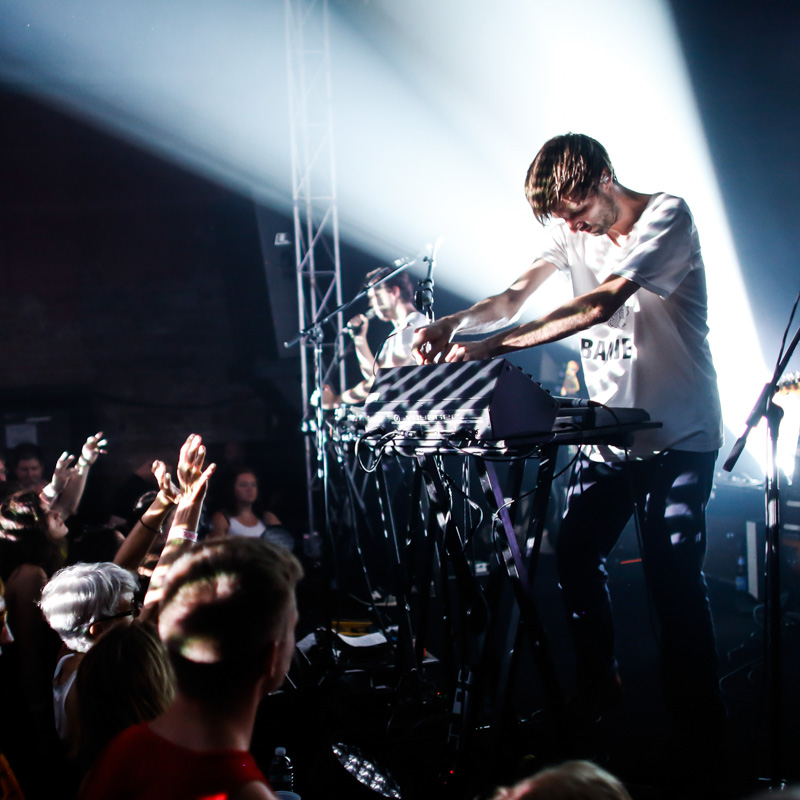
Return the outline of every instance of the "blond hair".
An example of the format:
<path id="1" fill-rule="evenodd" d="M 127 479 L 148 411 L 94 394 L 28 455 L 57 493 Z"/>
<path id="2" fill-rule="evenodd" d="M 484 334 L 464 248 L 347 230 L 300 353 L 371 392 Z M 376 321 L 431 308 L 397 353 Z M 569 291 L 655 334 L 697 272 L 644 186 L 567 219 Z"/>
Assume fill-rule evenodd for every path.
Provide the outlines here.
<path id="1" fill-rule="evenodd" d="M 492 800 L 631 800 L 629 793 L 617 778 L 590 761 L 575 760 L 566 762 L 558 766 L 547 768 L 509 788 L 502 788 L 493 796 Z"/>

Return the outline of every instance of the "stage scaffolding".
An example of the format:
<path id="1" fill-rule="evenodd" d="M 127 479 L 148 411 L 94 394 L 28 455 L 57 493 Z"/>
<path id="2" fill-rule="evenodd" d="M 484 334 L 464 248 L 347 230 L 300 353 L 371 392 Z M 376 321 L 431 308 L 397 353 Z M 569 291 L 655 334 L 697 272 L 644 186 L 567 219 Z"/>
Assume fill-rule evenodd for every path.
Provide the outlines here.
<path id="1" fill-rule="evenodd" d="M 288 70 L 294 235 L 298 311 L 300 330 L 306 330 L 316 320 L 331 312 L 342 302 L 341 274 L 334 149 L 328 0 L 285 0 L 287 63 Z M 338 369 L 338 383 L 344 386 L 344 363 L 339 351 L 341 336 L 333 343 L 317 342 L 314 335 L 308 335 L 300 343 L 303 419 L 307 421 L 315 418 L 310 396 L 315 386 L 315 347 L 320 346 L 322 375 L 330 380 Z M 318 525 L 315 498 L 324 488 L 323 446 L 309 434 L 305 440 L 305 452 L 309 530 L 316 531 Z M 340 330 L 343 322 L 339 313 L 337 323 Z"/>

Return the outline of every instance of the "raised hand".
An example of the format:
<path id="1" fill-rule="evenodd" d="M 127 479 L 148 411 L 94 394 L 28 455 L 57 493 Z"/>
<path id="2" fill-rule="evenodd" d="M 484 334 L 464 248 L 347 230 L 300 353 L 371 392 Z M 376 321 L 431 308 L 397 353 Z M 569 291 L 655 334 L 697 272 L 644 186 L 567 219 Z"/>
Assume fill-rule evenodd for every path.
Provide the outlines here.
<path id="1" fill-rule="evenodd" d="M 70 454 L 65 450 L 57 461 L 50 484 L 54 492 L 53 496 L 60 494 L 69 482 L 76 474 L 77 470 L 72 466 L 75 456 Z"/>
<path id="2" fill-rule="evenodd" d="M 153 461 L 152 470 L 153 474 L 156 479 L 159 489 L 159 493 L 163 495 L 164 499 L 173 504 L 177 504 L 181 498 L 181 492 L 178 486 L 173 482 L 170 474 L 167 470 L 166 465 L 160 460 Z"/>
<path id="3" fill-rule="evenodd" d="M 105 448 L 108 444 L 107 440 L 103 438 L 103 433 L 100 432 L 88 437 L 82 448 L 80 457 L 78 463 L 79 468 L 90 466 L 95 463 L 100 454 L 106 454 Z"/>
<path id="4" fill-rule="evenodd" d="M 216 464 L 211 464 L 203 472 L 203 466 L 206 453 L 206 449 L 202 442 L 201 436 L 194 434 L 190 434 L 181 448 L 178 465 L 178 479 L 182 495 L 182 500 L 190 502 L 204 494 L 210 477 L 216 469 Z"/>

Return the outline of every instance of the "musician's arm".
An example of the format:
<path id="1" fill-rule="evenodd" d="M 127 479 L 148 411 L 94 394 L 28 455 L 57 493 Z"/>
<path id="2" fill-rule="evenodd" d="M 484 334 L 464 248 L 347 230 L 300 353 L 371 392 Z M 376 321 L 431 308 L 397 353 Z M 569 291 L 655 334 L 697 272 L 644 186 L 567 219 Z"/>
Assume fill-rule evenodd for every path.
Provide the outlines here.
<path id="1" fill-rule="evenodd" d="M 368 343 L 366 333 L 367 325 L 365 324 L 357 334 L 353 335 L 353 340 L 358 363 L 361 373 L 365 380 L 371 381 L 373 377 L 375 366 L 375 357 Z M 346 399 L 344 402 L 355 402 Z M 343 396 L 348 393 L 344 391 Z"/>
<path id="2" fill-rule="evenodd" d="M 640 286 L 626 278 L 612 275 L 596 288 L 567 302 L 543 317 L 476 342 L 456 343 L 446 352 L 444 360 L 451 362 L 491 358 L 545 343 L 554 342 L 608 320 Z"/>
<path id="3" fill-rule="evenodd" d="M 367 397 L 373 381 L 373 377 L 371 374 L 369 378 L 365 378 L 358 384 L 345 390 L 340 394 L 336 394 L 331 387 L 327 384 L 323 386 L 321 403 L 323 409 L 333 409 L 343 405 L 359 405 L 363 404 Z"/>
<path id="4" fill-rule="evenodd" d="M 503 292 L 480 301 L 469 308 L 441 318 L 432 324 L 418 330 L 415 334 L 412 353 L 417 363 L 432 363 L 440 353 L 446 352 L 449 344 L 456 333 L 486 333 L 506 327 L 516 319 L 528 299 L 557 269 L 555 265 L 542 259 L 537 259 L 528 270 Z"/>
<path id="5" fill-rule="evenodd" d="M 360 405 L 364 403 L 368 395 L 374 379 L 374 375 L 370 374 L 369 378 L 366 378 L 356 385 L 345 390 L 341 395 L 341 403 L 348 405 Z"/>

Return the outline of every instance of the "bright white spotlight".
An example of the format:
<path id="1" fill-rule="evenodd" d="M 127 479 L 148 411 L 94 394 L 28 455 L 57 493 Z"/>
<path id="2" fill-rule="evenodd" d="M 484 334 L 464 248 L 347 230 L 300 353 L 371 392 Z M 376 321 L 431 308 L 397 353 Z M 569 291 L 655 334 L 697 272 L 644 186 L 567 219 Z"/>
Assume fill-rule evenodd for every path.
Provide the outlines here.
<path id="1" fill-rule="evenodd" d="M 387 260 L 442 235 L 437 281 L 471 301 L 502 289 L 534 257 L 539 229 L 525 203 L 522 186 L 528 164 L 546 138 L 571 130 L 589 134 L 606 145 L 622 183 L 641 191 L 662 190 L 685 197 L 694 212 L 703 246 L 709 286 L 711 342 L 718 371 L 725 423 L 739 432 L 767 375 L 675 28 L 665 0 L 608 0 L 600 10 L 594 0 L 574 0 L 569 7 L 540 0 L 499 0 L 490 6 L 477 0 L 373 0 L 367 4 L 332 4 L 331 38 L 340 228 L 343 237 Z M 250 3 L 243 0 L 215 3 L 108 0 L 101 5 L 87 0 L 6 0 L 0 8 L 0 52 L 6 53 L 5 77 L 234 188 L 251 192 L 288 211 L 291 203 L 288 109 L 281 2 Z M 567 297 L 566 284 L 554 284 L 530 308 L 531 316 Z M 763 446 L 756 441 L 747 448 L 763 464 Z"/>

